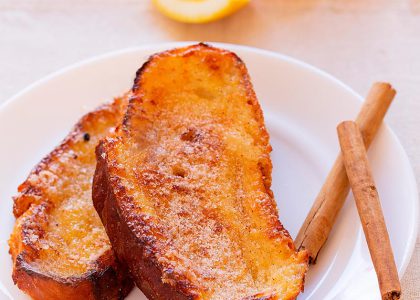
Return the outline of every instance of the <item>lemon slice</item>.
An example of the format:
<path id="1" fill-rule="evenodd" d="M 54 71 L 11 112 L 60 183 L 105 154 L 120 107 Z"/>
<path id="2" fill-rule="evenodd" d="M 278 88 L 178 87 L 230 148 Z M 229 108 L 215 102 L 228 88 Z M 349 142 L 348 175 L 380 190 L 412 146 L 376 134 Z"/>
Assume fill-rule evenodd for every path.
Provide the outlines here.
<path id="1" fill-rule="evenodd" d="M 231 14 L 249 2 L 251 0 L 153 0 L 153 2 L 162 13 L 168 17 L 181 22 L 192 23 L 203 23 L 213 21 L 224 17 Z"/>

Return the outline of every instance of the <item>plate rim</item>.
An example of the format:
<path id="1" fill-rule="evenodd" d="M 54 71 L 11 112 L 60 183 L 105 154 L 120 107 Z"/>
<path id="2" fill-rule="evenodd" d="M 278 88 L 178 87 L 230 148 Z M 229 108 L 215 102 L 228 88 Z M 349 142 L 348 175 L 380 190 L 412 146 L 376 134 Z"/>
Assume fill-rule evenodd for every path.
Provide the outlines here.
<path id="1" fill-rule="evenodd" d="M 53 79 L 62 76 L 71 71 L 109 59 L 130 53 L 141 51 L 147 51 L 151 52 L 155 49 L 162 49 L 180 47 L 200 42 L 196 41 L 179 41 L 177 42 L 163 42 L 151 43 L 123 48 L 93 56 L 68 65 L 50 73 L 33 82 L 12 96 L 8 98 L 0 104 L 0 116 L 11 104 L 23 101 L 24 96 Z M 313 65 L 288 55 L 283 54 L 279 52 L 251 46 L 228 43 L 212 42 L 206 40 L 206 44 L 212 45 L 234 51 L 238 50 L 276 58 L 322 77 L 332 82 L 351 94 L 362 104 L 364 98 L 341 80 L 329 73 Z M 401 153 L 403 160 L 407 166 L 407 173 L 409 176 L 409 184 L 414 194 L 414 223 L 409 233 L 406 250 L 402 258 L 402 263 L 399 269 L 400 280 L 404 275 L 413 255 L 418 237 L 420 220 L 419 219 L 419 192 L 413 167 L 407 154 L 398 137 L 389 125 L 384 120 L 383 125 L 390 134 L 392 139 L 396 142 L 396 146 Z M 361 228 L 361 224 L 357 225 Z"/>

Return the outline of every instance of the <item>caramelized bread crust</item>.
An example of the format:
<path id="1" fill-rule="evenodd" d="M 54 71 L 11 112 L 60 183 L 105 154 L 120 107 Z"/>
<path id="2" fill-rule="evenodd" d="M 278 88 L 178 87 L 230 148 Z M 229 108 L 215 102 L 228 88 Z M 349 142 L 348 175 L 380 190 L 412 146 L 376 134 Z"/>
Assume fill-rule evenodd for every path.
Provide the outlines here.
<path id="1" fill-rule="evenodd" d="M 13 279 L 19 288 L 35 299 L 46 300 L 61 299 L 122 299 L 128 294 L 133 285 L 127 274 L 127 270 L 119 264 L 112 250 L 108 237 L 92 204 L 91 196 L 92 180 L 96 164 L 95 148 L 99 140 L 110 134 L 121 121 L 128 102 L 128 95 L 85 115 L 80 121 L 79 121 L 64 141 L 38 164 L 18 189 L 19 194 L 14 198 L 14 214 L 17 219 L 9 241 L 10 251 L 13 261 Z"/>
<path id="2" fill-rule="evenodd" d="M 94 178 L 93 191 L 94 205 L 101 218 L 117 256 L 127 264 L 136 283 L 149 299 L 295 299 L 303 287 L 304 276 L 307 269 L 307 252 L 296 252 L 290 236 L 279 221 L 276 204 L 271 189 L 271 168 L 269 137 L 265 127 L 262 113 L 251 84 L 245 65 L 234 53 L 202 44 L 156 54 L 151 57 L 138 72 L 122 127 L 114 137 L 104 139 L 98 146 L 96 152 L 98 162 Z"/>

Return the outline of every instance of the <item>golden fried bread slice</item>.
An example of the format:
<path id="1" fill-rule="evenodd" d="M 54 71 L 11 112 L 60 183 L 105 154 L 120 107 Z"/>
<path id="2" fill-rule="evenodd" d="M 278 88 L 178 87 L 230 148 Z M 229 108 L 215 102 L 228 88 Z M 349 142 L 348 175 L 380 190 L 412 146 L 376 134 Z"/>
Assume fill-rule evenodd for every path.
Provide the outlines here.
<path id="1" fill-rule="evenodd" d="M 271 168 L 269 137 L 266 131 L 261 110 L 252 87 L 245 65 L 235 54 L 202 44 L 169 51 L 152 56 L 138 72 L 129 106 L 121 129 L 115 137 L 103 140 L 96 149 L 98 162 L 93 185 L 93 201 L 119 259 L 127 263 L 134 280 L 149 299 L 295 299 L 303 287 L 304 276 L 307 269 L 307 252 L 296 252 L 291 238 L 278 219 L 277 207 L 271 190 Z"/>
<path id="2" fill-rule="evenodd" d="M 18 189 L 19 193 L 14 200 L 14 213 L 17 219 L 15 226 L 9 241 L 10 251 L 13 261 L 13 280 L 18 287 L 35 299 L 46 300 L 61 299 L 122 299 L 132 289 L 132 282 L 128 277 L 127 272 L 117 261 L 111 249 L 111 245 L 101 222 L 93 206 L 91 198 L 92 180 L 96 164 L 95 149 L 98 141 L 110 133 L 121 121 L 128 102 L 127 95 L 84 116 L 60 145 L 48 155 L 35 167 L 26 180 Z"/>

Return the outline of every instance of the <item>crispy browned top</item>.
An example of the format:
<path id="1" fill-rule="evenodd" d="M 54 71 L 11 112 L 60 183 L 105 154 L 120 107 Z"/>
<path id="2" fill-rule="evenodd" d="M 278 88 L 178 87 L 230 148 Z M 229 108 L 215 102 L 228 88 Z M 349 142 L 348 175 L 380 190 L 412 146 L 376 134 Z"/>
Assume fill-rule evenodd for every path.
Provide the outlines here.
<path id="1" fill-rule="evenodd" d="M 278 219 L 277 209 L 271 190 L 271 167 L 269 138 L 264 125 L 263 117 L 244 64 L 236 55 L 230 52 L 201 44 L 165 52 L 154 56 L 139 70 L 122 130 L 117 138 L 107 140 L 104 145 L 108 168 L 120 206 L 120 213 L 136 236 L 153 250 L 150 260 L 159 265 L 163 274 L 163 281 L 175 285 L 183 285 L 187 282 L 192 295 L 200 299 L 251 299 L 272 295 L 271 299 L 293 299 L 303 287 L 303 280 L 307 267 L 307 256 L 305 252 L 296 252 L 291 238 Z"/>
<path id="2" fill-rule="evenodd" d="M 103 255 L 113 257 L 109 241 L 100 219 L 93 207 L 91 197 L 92 179 L 96 164 L 94 150 L 99 140 L 110 134 L 121 121 L 128 99 L 117 99 L 111 104 L 102 106 L 96 110 L 85 115 L 61 144 L 38 164 L 30 174 L 25 182 L 19 186 L 19 193 L 14 199 L 14 214 L 18 218 L 9 243 L 12 256 L 15 263 L 18 256 L 25 268 L 58 280 L 76 279 L 82 276 L 99 270 L 98 259 Z"/>

